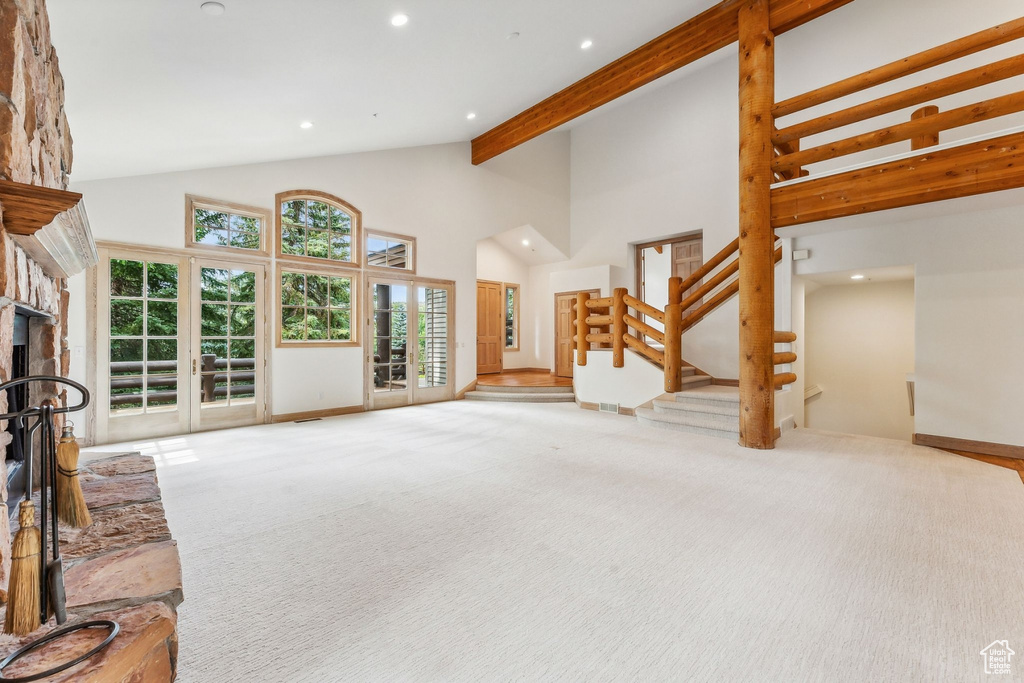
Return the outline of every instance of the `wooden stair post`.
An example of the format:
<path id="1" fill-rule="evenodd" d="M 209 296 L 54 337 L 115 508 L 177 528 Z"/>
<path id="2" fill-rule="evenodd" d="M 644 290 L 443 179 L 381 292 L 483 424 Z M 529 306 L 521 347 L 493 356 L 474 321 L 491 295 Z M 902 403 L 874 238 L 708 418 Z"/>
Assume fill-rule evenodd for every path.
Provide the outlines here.
<path id="1" fill-rule="evenodd" d="M 627 288 L 615 288 L 613 292 L 613 302 L 611 313 L 613 319 L 611 324 L 613 357 L 613 367 L 619 368 L 624 367 L 625 337 L 627 330 L 625 319 L 628 312 L 628 308 L 625 302 L 625 297 L 628 292 Z"/>
<path id="2" fill-rule="evenodd" d="M 739 203 L 739 394 L 740 400 L 739 445 L 760 449 L 774 449 L 774 240 L 770 207 L 774 147 L 772 142 L 774 94 L 774 38 L 769 21 L 769 0 L 743 0 L 738 13 L 739 38 L 740 180 Z"/>
<path id="3" fill-rule="evenodd" d="M 671 277 L 668 284 L 668 300 L 665 311 L 664 336 L 664 354 L 665 392 L 670 393 L 680 392 L 682 380 L 681 338 L 682 330 L 682 310 L 680 305 L 682 298 L 683 291 L 681 287 L 683 282 L 682 277 Z"/>
<path id="4" fill-rule="evenodd" d="M 589 314 L 588 308 L 586 304 L 590 297 L 589 292 L 580 292 L 577 294 L 576 311 L 576 335 L 577 365 L 582 366 L 586 366 L 587 362 L 587 352 L 589 348 L 589 342 L 586 338 L 590 331 L 590 328 L 586 321 Z"/>

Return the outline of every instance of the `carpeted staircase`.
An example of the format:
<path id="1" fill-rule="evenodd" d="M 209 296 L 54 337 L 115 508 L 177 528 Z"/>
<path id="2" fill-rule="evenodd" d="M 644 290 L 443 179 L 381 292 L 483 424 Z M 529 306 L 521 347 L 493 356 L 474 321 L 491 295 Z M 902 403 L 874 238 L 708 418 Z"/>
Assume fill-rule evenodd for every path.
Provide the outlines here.
<path id="1" fill-rule="evenodd" d="M 530 403 L 541 403 L 574 402 L 575 398 L 572 387 L 507 386 L 486 386 L 478 385 L 477 390 L 466 393 L 466 399 L 480 401 Z"/>
<path id="2" fill-rule="evenodd" d="M 737 440 L 739 436 L 739 393 L 736 387 L 712 386 L 710 376 L 692 376 L 700 379 L 687 384 L 688 377 L 684 377 L 684 390 L 674 394 L 665 394 L 652 402 L 654 407 L 640 407 L 636 409 L 636 419 L 645 425 Z"/>

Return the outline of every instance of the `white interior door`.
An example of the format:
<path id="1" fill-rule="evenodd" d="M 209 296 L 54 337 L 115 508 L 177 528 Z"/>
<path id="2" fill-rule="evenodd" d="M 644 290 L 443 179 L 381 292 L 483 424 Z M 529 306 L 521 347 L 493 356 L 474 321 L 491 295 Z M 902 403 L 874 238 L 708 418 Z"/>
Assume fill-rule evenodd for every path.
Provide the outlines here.
<path id="1" fill-rule="evenodd" d="M 191 344 L 190 372 L 191 430 L 198 431 L 263 423 L 265 415 L 265 400 L 266 342 L 265 309 L 266 267 L 262 265 L 207 259 L 196 259 L 192 265 Z"/>

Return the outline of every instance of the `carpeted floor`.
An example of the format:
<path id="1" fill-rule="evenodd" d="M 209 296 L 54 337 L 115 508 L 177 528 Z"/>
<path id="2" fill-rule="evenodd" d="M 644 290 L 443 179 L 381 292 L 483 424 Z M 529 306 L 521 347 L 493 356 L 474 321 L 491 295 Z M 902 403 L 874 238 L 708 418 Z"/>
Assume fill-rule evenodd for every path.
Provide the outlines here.
<path id="1" fill-rule="evenodd" d="M 180 682 L 241 681 L 933 681 L 985 680 L 981 650 L 998 638 L 1020 653 L 1012 666 L 1016 681 L 1024 671 L 1024 488 L 1016 472 L 940 452 L 885 440 L 803 431 L 787 433 L 774 452 L 754 452 L 719 439 L 644 428 L 631 419 L 588 412 L 571 405 L 486 404 L 463 401 L 294 424 L 257 427 L 136 444 L 156 457 L 169 521 L 182 553 L 186 602 L 180 608 Z"/>

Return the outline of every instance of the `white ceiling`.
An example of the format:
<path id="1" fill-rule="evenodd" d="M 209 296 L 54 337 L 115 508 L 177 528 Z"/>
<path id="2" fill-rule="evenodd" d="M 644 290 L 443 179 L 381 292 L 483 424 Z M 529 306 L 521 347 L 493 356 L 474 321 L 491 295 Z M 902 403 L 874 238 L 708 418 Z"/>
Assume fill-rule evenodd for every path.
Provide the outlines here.
<path id="1" fill-rule="evenodd" d="M 524 225 L 517 228 L 511 229 L 495 235 L 492 238 L 514 257 L 529 266 L 535 266 L 556 263 L 568 260 L 568 256 L 552 244 L 539 232 L 532 225 Z"/>
<path id="2" fill-rule="evenodd" d="M 855 286 L 873 282 L 876 283 L 909 280 L 915 280 L 915 267 L 911 265 L 883 267 L 811 274 L 800 276 L 805 280 L 821 286 L 834 286 L 841 285 Z M 864 277 L 858 280 L 853 280 L 852 275 L 863 275 Z"/>
<path id="3" fill-rule="evenodd" d="M 200 11 L 201 0 L 48 0 L 52 35 L 66 83 L 66 107 L 74 141 L 73 181 L 469 140 L 710 6 L 717 0 L 224 0 L 226 12 L 217 18 Z M 400 11 L 411 18 L 405 27 L 393 28 L 389 18 Z M 585 37 L 595 42 L 589 51 L 579 49 Z M 315 123 L 310 131 L 298 128 L 305 119 Z"/>

